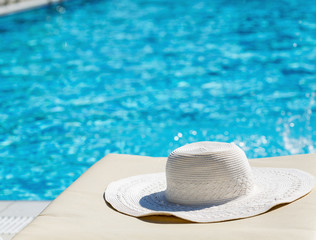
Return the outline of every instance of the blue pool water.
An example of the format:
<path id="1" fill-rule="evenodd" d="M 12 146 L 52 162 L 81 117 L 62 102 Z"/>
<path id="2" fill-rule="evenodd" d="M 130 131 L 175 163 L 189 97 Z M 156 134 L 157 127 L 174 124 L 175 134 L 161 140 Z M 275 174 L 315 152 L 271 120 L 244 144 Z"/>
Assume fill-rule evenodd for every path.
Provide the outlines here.
<path id="1" fill-rule="evenodd" d="M 244 149 L 248 157 L 253 158 L 315 152 L 316 130 L 316 5 L 314 0 L 245 1 L 137 0 L 115 0 L 87 1 L 73 0 L 64 3 L 0 18 L 0 199 L 53 199 L 95 162 L 108 153 L 119 153 L 155 156 L 167 156 L 173 149 L 187 143 L 204 140 L 234 142 Z"/>

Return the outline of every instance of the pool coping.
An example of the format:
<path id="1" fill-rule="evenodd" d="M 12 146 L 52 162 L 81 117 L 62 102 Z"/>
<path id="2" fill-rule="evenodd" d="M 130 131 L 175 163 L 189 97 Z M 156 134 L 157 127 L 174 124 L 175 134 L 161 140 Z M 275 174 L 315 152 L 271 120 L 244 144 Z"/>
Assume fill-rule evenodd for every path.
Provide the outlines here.
<path id="1" fill-rule="evenodd" d="M 3 16 L 16 13 L 19 12 L 43 6 L 60 2 L 63 2 L 63 0 L 24 0 L 24 1 L 12 3 L 10 3 L 6 5 L 0 5 L 0 17 Z"/>

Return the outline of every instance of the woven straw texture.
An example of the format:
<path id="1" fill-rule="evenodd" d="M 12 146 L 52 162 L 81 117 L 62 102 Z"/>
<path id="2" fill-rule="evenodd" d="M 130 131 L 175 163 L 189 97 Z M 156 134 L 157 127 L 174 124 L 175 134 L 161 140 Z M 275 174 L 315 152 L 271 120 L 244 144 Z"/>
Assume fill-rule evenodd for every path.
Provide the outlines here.
<path id="1" fill-rule="evenodd" d="M 307 194 L 314 185 L 314 176 L 297 169 L 273 168 L 250 168 L 248 161 L 243 151 L 234 144 L 202 142 L 187 145 L 176 150 L 169 155 L 166 168 L 166 173 L 149 174 L 126 178 L 109 184 L 105 192 L 105 198 L 116 210 L 129 215 L 138 217 L 152 215 L 171 215 L 194 222 L 215 222 L 250 217 L 267 211 L 278 204 L 291 202 Z"/>

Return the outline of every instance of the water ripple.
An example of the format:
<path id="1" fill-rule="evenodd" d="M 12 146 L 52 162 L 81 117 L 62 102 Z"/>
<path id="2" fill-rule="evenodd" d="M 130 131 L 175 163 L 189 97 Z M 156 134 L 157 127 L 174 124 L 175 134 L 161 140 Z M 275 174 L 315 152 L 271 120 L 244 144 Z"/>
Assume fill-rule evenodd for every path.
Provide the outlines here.
<path id="1" fill-rule="evenodd" d="M 132 0 L 110 1 L 94 1 L 75 0 L 31 11 L 0 18 L 0 123 L 0 154 L 1 160 L 0 175 L 2 199 L 53 199 L 92 164 L 108 153 L 120 153 L 156 156 L 166 156 L 175 148 L 190 142 L 205 140 L 235 142 L 244 149 L 250 158 L 315 152 L 316 132 L 315 102 L 316 82 L 316 6 L 313 0 L 261 1 L 191 1 L 187 0 L 163 1 Z"/>

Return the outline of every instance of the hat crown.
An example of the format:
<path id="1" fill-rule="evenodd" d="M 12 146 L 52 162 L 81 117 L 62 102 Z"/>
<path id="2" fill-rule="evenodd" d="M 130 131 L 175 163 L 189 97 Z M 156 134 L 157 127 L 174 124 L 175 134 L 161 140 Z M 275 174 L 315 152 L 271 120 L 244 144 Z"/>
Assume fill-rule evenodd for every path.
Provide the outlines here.
<path id="1" fill-rule="evenodd" d="M 198 142 L 183 146 L 175 150 L 169 155 L 166 167 L 166 178 L 167 182 L 166 197 L 168 201 L 180 204 L 194 205 L 199 204 L 218 204 L 246 195 L 252 191 L 254 184 L 248 160 L 244 152 L 239 147 L 232 143 L 208 142 Z"/>

